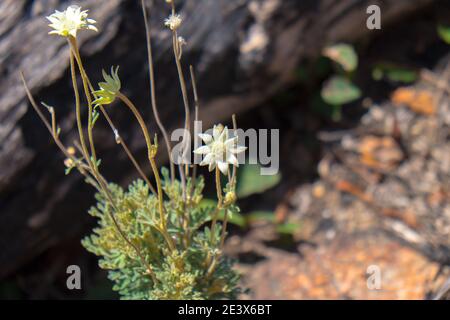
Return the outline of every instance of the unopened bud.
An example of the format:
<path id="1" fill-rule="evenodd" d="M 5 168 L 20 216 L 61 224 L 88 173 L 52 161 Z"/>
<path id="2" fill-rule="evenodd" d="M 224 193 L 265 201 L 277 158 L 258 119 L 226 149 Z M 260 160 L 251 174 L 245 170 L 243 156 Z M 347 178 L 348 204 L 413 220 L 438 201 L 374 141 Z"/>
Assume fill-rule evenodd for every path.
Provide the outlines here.
<path id="1" fill-rule="evenodd" d="M 74 161 L 70 158 L 66 158 L 64 161 L 64 165 L 68 168 L 72 168 L 74 165 Z"/>
<path id="2" fill-rule="evenodd" d="M 236 202 L 237 198 L 236 193 L 233 191 L 228 191 L 225 196 L 224 203 L 226 206 L 230 205 Z"/>

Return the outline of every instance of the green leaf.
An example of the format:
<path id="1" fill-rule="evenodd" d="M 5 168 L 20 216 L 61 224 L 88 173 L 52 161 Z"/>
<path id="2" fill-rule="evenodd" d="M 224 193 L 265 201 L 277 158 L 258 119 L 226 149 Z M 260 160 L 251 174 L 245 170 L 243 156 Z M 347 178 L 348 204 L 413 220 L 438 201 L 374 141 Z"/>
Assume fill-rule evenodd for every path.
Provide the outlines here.
<path id="1" fill-rule="evenodd" d="M 275 223 L 275 216 L 273 212 L 269 211 L 254 211 L 246 215 L 248 223 L 263 221 L 273 223 Z"/>
<path id="2" fill-rule="evenodd" d="M 205 198 L 200 201 L 199 206 L 200 209 L 206 209 L 213 208 L 217 206 L 217 201 L 216 201 L 212 199 Z"/>
<path id="3" fill-rule="evenodd" d="M 340 65 L 341 65 L 344 70 L 348 72 L 352 72 L 357 68 L 358 64 L 358 57 L 352 45 L 344 44 L 337 44 L 332 46 L 326 47 L 323 51 L 323 55 L 334 61 Z"/>
<path id="4" fill-rule="evenodd" d="M 334 76 L 328 80 L 324 85 L 321 92 L 321 95 L 324 101 L 332 105 L 340 105 L 344 104 L 349 103 L 358 99 L 361 97 L 361 90 L 346 78 L 341 76 Z"/>
<path id="5" fill-rule="evenodd" d="M 242 228 L 244 228 L 248 225 L 247 224 L 245 217 L 242 214 L 234 212 L 232 215 L 228 214 L 228 222 L 238 226 Z M 225 217 L 224 210 L 221 210 L 218 215 L 218 219 L 222 221 L 223 221 Z"/>
<path id="6" fill-rule="evenodd" d="M 439 35 L 442 40 L 448 44 L 450 44 L 450 26 L 438 25 L 437 30 Z"/>
<path id="7" fill-rule="evenodd" d="M 75 167 L 73 166 L 66 168 L 65 171 L 65 175 L 69 175 L 73 169 Z"/>
<path id="8" fill-rule="evenodd" d="M 95 128 L 94 127 L 99 117 L 99 114 L 95 109 L 92 113 L 92 119 L 91 128 Z"/>
<path id="9" fill-rule="evenodd" d="M 291 222 L 289 222 L 277 226 L 276 229 L 278 233 L 283 234 L 287 234 L 292 235 L 296 233 L 300 228 L 301 227 L 300 224 Z"/>
<path id="10" fill-rule="evenodd" d="M 256 194 L 262 193 L 270 189 L 275 186 L 280 182 L 281 178 L 281 174 L 271 175 L 261 175 L 260 171 L 261 167 L 260 165 L 252 165 L 248 164 L 241 167 L 238 171 L 238 175 L 236 191 L 238 198 L 244 198 L 251 195 Z"/>
<path id="11" fill-rule="evenodd" d="M 375 66 L 372 71 L 372 78 L 377 81 L 382 80 L 384 77 L 394 82 L 413 83 L 418 79 L 418 75 L 416 71 L 412 69 L 396 66 L 395 64 L 385 63 L 380 63 Z"/>

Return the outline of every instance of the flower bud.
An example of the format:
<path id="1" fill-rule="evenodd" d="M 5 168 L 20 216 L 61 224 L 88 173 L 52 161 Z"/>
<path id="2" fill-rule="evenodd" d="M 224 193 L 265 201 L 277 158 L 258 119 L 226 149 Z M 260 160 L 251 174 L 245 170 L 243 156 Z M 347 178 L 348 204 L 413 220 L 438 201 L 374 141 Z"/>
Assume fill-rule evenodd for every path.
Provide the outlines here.
<path id="1" fill-rule="evenodd" d="M 227 206 L 232 204 L 236 202 L 237 198 L 236 193 L 234 191 L 230 191 L 226 193 L 224 200 L 224 205 Z"/>

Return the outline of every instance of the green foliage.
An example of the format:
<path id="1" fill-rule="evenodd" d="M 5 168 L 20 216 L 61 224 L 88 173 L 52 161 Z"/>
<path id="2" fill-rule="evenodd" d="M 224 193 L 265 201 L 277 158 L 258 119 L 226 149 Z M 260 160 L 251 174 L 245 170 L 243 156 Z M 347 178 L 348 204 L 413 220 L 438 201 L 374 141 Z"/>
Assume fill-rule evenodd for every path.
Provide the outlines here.
<path id="1" fill-rule="evenodd" d="M 394 82 L 412 83 L 416 81 L 418 77 L 418 73 L 414 70 L 407 68 L 401 67 L 394 64 L 388 63 L 379 63 L 373 68 L 372 73 L 372 78 L 377 81 L 379 81 L 383 79 L 387 79 Z"/>
<path id="2" fill-rule="evenodd" d="M 241 167 L 238 173 L 238 181 L 236 189 L 236 193 L 239 198 L 244 198 L 251 195 L 256 194 L 262 193 L 272 188 L 278 184 L 281 180 L 281 176 L 279 173 L 275 175 L 269 175 L 265 176 L 260 174 L 261 167 L 258 165 L 249 165 L 249 164 Z"/>
<path id="3" fill-rule="evenodd" d="M 300 224 L 293 222 L 289 222 L 279 223 L 276 219 L 274 213 L 270 211 L 255 211 L 250 213 L 246 216 L 247 218 L 247 223 L 252 223 L 262 221 L 268 222 L 274 224 L 276 229 L 277 233 L 282 234 L 287 234 L 292 235 L 296 233 L 300 228 Z"/>
<path id="4" fill-rule="evenodd" d="M 175 250 L 171 249 L 159 228 L 161 222 L 158 212 L 158 200 L 149 190 L 148 186 L 140 179 L 132 183 L 127 191 L 116 185 L 110 183 L 109 188 L 115 201 L 115 209 L 102 194 L 96 194 L 97 206 L 91 208 L 89 213 L 98 219 L 98 225 L 91 235 L 82 240 L 83 247 L 100 257 L 99 266 L 109 271 L 109 277 L 114 283 L 113 289 L 119 293 L 123 299 L 214 299 L 235 298 L 240 291 L 237 286 L 239 277 L 233 270 L 231 261 L 221 255 L 220 246 L 221 227 L 218 223 L 212 236 L 210 228 L 204 226 L 206 222 L 210 221 L 216 207 L 212 205 L 201 205 L 204 183 L 202 178 L 198 179 L 187 202 L 183 201 L 180 181 L 171 182 L 167 170 L 163 170 L 163 187 L 166 198 L 164 206 L 168 224 L 168 231 L 176 246 Z M 111 213 L 132 243 L 139 249 L 146 262 L 151 268 L 153 277 L 134 249 L 124 241 L 114 223 Z M 183 208 L 188 212 L 189 221 L 182 221 L 181 214 Z M 229 212 L 238 213 L 239 209 L 233 204 L 226 208 Z M 189 189 L 192 181 L 188 181 Z"/>
<path id="5" fill-rule="evenodd" d="M 339 121 L 341 118 L 341 110 L 342 105 L 353 102 L 361 97 L 361 90 L 351 81 L 353 72 L 358 68 L 358 56 L 353 46 L 340 43 L 328 47 L 323 50 L 323 55 L 336 63 L 338 67 L 335 75 L 325 81 L 320 92 L 321 99 L 329 106 L 331 118 L 335 121 Z"/>
<path id="6" fill-rule="evenodd" d="M 351 45 L 345 44 L 337 44 L 328 47 L 324 49 L 323 54 L 325 56 L 337 63 L 347 72 L 352 72 L 357 68 L 358 64 L 358 57 L 354 49 Z"/>
<path id="7" fill-rule="evenodd" d="M 321 92 L 322 97 L 324 101 L 332 105 L 337 106 L 355 101 L 361 97 L 361 92 L 359 88 L 354 85 L 351 81 L 346 78 L 342 76 L 334 76 L 327 81 L 324 85 Z"/>
<path id="8" fill-rule="evenodd" d="M 437 29 L 438 33 L 438 34 L 442 40 L 448 44 L 450 44 L 450 26 L 438 25 Z"/>

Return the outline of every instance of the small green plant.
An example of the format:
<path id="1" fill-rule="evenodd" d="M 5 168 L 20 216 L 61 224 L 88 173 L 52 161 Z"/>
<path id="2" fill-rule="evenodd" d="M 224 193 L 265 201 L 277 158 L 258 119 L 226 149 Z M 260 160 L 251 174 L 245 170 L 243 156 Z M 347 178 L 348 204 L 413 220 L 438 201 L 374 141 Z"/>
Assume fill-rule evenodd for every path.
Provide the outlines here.
<path id="1" fill-rule="evenodd" d="M 221 125 L 214 126 L 212 136 L 206 133 L 199 135 L 206 144 L 193 152 L 205 155 L 200 165 L 208 166 L 215 176 L 217 200 L 206 205 L 203 200 L 204 179 L 196 174 L 196 167 L 179 161 L 177 175 L 168 134 L 159 117 L 156 101 L 151 42 L 151 36 L 144 1 L 142 2 L 147 38 L 149 68 L 151 105 L 170 158 L 170 168 L 159 169 L 155 160 L 159 147 L 157 137 L 150 134 L 138 109 L 122 91 L 122 85 L 117 68 L 111 68 L 110 74 L 103 71 L 104 82 L 100 82 L 96 91 L 84 68 L 77 41 L 77 32 L 83 29 L 98 31 L 93 20 L 79 6 L 71 6 L 62 12 L 57 11 L 49 17 L 51 33 L 66 38 L 70 51 L 70 69 L 75 99 L 75 108 L 78 138 L 74 146 L 67 147 L 61 139 L 61 131 L 58 126 L 55 109 L 44 104 L 50 114 L 50 120 L 46 117 L 33 98 L 22 73 L 22 79 L 31 104 L 66 158 L 64 162 L 68 175 L 74 168 L 85 177 L 86 182 L 95 188 L 97 204 L 88 212 L 98 220 L 98 224 L 93 233 L 82 240 L 83 247 L 100 257 L 99 266 L 109 271 L 109 277 L 114 283 L 113 289 L 119 292 L 123 299 L 215 299 L 236 298 L 241 290 L 238 285 L 239 277 L 232 267 L 232 262 L 222 254 L 229 219 L 240 212 L 236 203 L 237 168 L 239 164 L 235 155 L 245 151 L 245 147 L 238 146 L 237 137 L 231 137 L 228 128 Z M 108 182 L 101 172 L 101 161 L 95 148 L 94 131 L 95 124 L 100 115 L 106 119 L 118 144 L 122 147 L 141 177 L 125 189 L 118 185 Z M 147 146 L 147 156 L 154 179 L 153 184 L 130 151 L 127 145 L 106 111 L 116 100 L 128 108 L 138 122 Z M 178 36 L 178 30 L 182 24 L 182 18 L 176 13 L 173 1 L 166 0 L 173 12 L 164 24 L 171 30 L 174 56 L 184 104 L 185 120 L 185 132 L 189 133 L 191 120 L 188 92 L 181 64 L 184 39 Z M 198 120 L 199 104 L 193 69 L 191 66 L 191 80 L 194 92 L 195 110 L 195 120 Z M 188 139 L 183 139 L 181 152 L 183 160 L 189 150 Z M 78 75 L 81 79 L 85 101 L 82 101 L 78 86 Z M 222 187 L 222 174 L 227 178 L 226 186 Z M 233 116 L 233 127 L 237 129 L 236 120 Z M 82 109 L 85 102 L 87 110 Z"/>
<path id="2" fill-rule="evenodd" d="M 337 73 L 327 80 L 322 87 L 321 94 L 322 99 L 328 104 L 332 106 L 332 119 L 336 121 L 340 120 L 342 116 L 341 113 L 342 105 L 355 101 L 361 97 L 361 90 L 351 81 L 353 73 L 356 69 L 358 65 L 358 57 L 353 47 L 347 44 L 337 44 L 332 46 L 326 47 L 323 51 L 323 55 L 335 62 L 337 67 L 336 70 Z"/>

